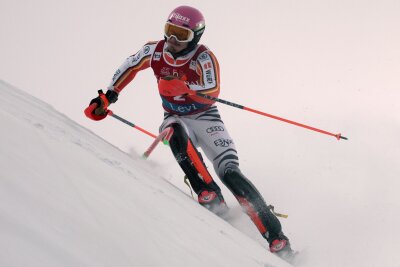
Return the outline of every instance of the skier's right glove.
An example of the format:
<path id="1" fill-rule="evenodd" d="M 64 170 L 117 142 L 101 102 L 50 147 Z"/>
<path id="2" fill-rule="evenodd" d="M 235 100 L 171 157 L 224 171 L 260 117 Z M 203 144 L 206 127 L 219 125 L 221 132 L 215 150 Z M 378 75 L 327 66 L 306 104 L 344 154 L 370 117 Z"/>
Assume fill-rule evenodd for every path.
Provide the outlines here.
<path id="1" fill-rule="evenodd" d="M 107 109 L 110 103 L 114 103 L 117 101 L 118 97 L 118 93 L 110 90 L 108 90 L 105 95 L 102 90 L 98 90 L 99 96 L 91 100 L 90 104 L 89 105 L 85 110 L 84 112 L 87 117 L 93 120 L 98 121 L 103 119 L 107 116 L 109 111 Z"/>

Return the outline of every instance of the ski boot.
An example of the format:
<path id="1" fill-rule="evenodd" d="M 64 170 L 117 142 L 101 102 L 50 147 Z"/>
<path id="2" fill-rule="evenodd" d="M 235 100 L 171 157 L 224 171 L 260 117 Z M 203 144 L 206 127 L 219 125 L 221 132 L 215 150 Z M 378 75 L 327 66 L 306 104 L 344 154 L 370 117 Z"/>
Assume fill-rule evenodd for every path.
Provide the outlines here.
<path id="1" fill-rule="evenodd" d="M 222 196 L 222 194 L 218 194 L 217 192 L 206 190 L 204 190 L 198 194 L 198 200 L 199 204 L 206 208 L 217 215 L 220 216 L 224 214 L 228 211 L 228 208 Z"/>
<path id="2" fill-rule="evenodd" d="M 272 240 L 269 244 L 270 252 L 271 252 L 277 255 L 277 256 L 290 263 L 293 264 L 296 256 L 297 252 L 293 251 L 290 245 L 290 243 L 287 237 L 281 232 L 278 236 L 278 237 Z"/>

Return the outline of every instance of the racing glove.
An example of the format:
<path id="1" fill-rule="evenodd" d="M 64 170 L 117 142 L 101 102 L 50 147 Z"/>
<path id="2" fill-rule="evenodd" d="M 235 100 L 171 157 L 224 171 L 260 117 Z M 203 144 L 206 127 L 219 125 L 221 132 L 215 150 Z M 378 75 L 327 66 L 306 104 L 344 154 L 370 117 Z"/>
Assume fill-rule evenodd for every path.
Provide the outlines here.
<path id="1" fill-rule="evenodd" d="M 105 95 L 102 90 L 98 90 L 99 96 L 91 100 L 91 101 L 89 105 L 85 110 L 84 112 L 86 116 L 90 119 L 97 121 L 104 119 L 108 114 L 108 107 L 111 103 L 115 103 L 117 101 L 118 97 L 118 93 L 115 92 L 111 90 L 108 90 Z"/>
<path id="2" fill-rule="evenodd" d="M 175 77 L 171 76 L 167 76 L 160 79 L 158 83 L 158 88 L 161 95 L 166 96 L 174 96 L 185 95 L 189 95 L 193 94 L 193 92 L 187 85 L 184 80 L 181 80 Z"/>

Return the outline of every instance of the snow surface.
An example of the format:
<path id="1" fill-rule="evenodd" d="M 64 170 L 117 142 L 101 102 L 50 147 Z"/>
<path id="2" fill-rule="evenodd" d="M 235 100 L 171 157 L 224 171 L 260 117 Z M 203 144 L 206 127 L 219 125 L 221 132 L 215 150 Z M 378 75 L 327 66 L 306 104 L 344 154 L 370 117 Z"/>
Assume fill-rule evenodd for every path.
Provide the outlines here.
<path id="1" fill-rule="evenodd" d="M 138 157 L 133 158 L 55 110 L 47 104 L 1 81 L 0 88 L 1 106 L 0 111 L 1 133 L 0 188 L 0 266 L 172 266 L 289 266 L 287 264 L 223 220 L 206 210 L 152 169 L 151 165 Z"/>
<path id="2" fill-rule="evenodd" d="M 210 213 L 192 200 L 181 179 L 170 179 L 168 171 L 152 160 L 144 161 L 137 155 L 129 155 L 55 110 L 49 105 L 0 80 L 0 143 L 0 266 L 221 266 L 287 266 L 289 265 L 267 251 L 265 242 L 231 197 L 227 196 L 228 203 L 232 208 L 231 219 L 227 222 Z M 280 213 L 289 212 L 289 218 L 281 221 L 295 248 L 302 251 L 302 266 L 400 266 L 399 245 L 400 206 L 398 194 L 399 184 L 399 120 L 381 120 L 381 114 L 370 114 L 369 121 L 359 121 L 360 125 L 346 127 L 351 134 L 347 143 L 315 138 L 301 142 L 297 139 L 279 148 L 282 155 L 294 154 L 283 160 L 277 152 L 267 162 L 279 169 L 288 165 L 293 176 L 302 175 L 300 179 L 284 180 L 270 180 L 258 188 L 264 193 L 267 188 L 284 188 L 276 192 L 270 189 L 268 193 Z M 310 150 L 307 158 L 298 156 L 293 150 Z M 261 165 L 246 173 L 254 174 L 262 169 Z"/>

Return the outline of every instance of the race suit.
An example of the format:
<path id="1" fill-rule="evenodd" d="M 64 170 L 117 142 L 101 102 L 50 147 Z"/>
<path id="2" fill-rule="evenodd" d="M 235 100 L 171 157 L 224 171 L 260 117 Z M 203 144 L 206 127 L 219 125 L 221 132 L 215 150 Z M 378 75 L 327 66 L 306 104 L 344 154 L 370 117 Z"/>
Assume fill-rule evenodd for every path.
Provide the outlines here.
<path id="1" fill-rule="evenodd" d="M 164 40 L 156 42 L 150 42 L 146 44 L 135 54 L 127 58 L 119 69 L 115 73 L 108 89 L 113 90 L 119 93 L 129 84 L 139 71 L 146 69 L 151 67 L 158 82 L 162 77 L 174 76 L 179 79 L 184 80 L 190 89 L 205 94 L 215 97 L 219 96 L 220 88 L 219 65 L 213 53 L 205 45 L 198 45 L 195 49 L 185 56 L 175 59 L 166 49 L 166 44 Z M 174 122 L 180 123 L 185 129 L 188 135 L 196 147 L 201 147 L 208 159 L 212 162 L 217 174 L 222 177 L 226 168 L 230 165 L 239 165 L 236 149 L 234 144 L 219 114 L 218 110 L 213 101 L 208 100 L 198 96 L 165 96 L 160 93 L 162 101 L 162 105 L 165 111 L 164 120 L 160 128 L 160 132 L 167 126 Z"/>
<path id="2" fill-rule="evenodd" d="M 280 222 L 271 212 L 260 194 L 254 186 L 240 171 L 236 148 L 225 126 L 213 101 L 194 95 L 165 95 L 160 91 L 163 107 L 165 111 L 164 120 L 160 128 L 160 132 L 167 127 L 173 128 L 178 135 L 176 145 L 171 147 L 175 157 L 192 184 L 193 188 L 198 195 L 202 191 L 202 183 L 220 193 L 220 189 L 209 174 L 198 152 L 194 147 L 200 147 L 213 164 L 216 173 L 235 196 L 252 220 L 264 238 L 270 242 L 282 235 Z M 150 42 L 144 45 L 140 51 L 126 59 L 122 66 L 117 70 L 108 89 L 120 93 L 139 71 L 151 67 L 157 80 L 172 76 L 184 81 L 191 90 L 217 97 L 220 91 L 219 65 L 213 53 L 203 45 L 199 45 L 192 51 L 186 55 L 175 59 L 166 49 L 168 44 L 162 40 L 157 42 Z M 197 176 L 204 180 L 200 183 L 196 182 Z M 196 165 L 201 167 L 193 170 Z"/>

